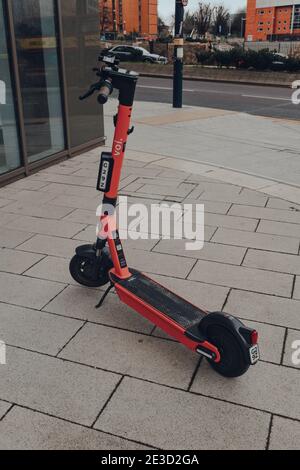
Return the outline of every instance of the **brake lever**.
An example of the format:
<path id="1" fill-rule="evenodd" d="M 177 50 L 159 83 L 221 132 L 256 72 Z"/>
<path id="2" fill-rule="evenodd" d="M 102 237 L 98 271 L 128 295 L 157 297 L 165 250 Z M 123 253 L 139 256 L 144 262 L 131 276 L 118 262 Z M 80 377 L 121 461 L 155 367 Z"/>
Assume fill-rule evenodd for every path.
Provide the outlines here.
<path id="1" fill-rule="evenodd" d="M 93 95 L 96 91 L 100 89 L 98 82 L 97 84 L 93 84 L 90 88 L 88 92 L 87 92 L 83 95 L 79 97 L 79 100 L 82 101 Z"/>

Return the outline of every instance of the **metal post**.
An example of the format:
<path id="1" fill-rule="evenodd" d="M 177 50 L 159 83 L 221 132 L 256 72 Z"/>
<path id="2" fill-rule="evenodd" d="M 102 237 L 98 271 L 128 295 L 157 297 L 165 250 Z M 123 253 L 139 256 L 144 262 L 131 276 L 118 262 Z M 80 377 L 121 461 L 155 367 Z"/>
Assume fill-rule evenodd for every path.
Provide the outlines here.
<path id="1" fill-rule="evenodd" d="M 184 39 L 183 33 L 184 11 L 184 7 L 188 5 L 188 0 L 175 0 L 176 5 L 175 24 L 174 55 L 175 55 L 174 70 L 174 76 L 173 99 L 173 108 L 182 108 L 183 94 L 183 75 Z"/>
<path id="2" fill-rule="evenodd" d="M 246 24 L 245 24 L 247 19 L 245 18 L 241 18 L 241 38 L 245 37 L 246 29 Z"/>

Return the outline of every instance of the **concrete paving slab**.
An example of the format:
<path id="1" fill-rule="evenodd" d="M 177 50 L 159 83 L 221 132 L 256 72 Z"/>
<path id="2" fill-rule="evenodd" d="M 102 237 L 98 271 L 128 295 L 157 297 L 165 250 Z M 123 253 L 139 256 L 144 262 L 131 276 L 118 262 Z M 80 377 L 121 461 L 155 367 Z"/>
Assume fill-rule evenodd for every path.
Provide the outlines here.
<path id="1" fill-rule="evenodd" d="M 8 403 L 1 401 L 0 402 L 0 422 L 1 420 L 6 413 L 7 413 L 9 409 L 12 405 Z M 0 443 L 0 447 L 1 449 L 1 445 Z"/>
<path id="2" fill-rule="evenodd" d="M 295 300 L 286 299 L 274 296 L 258 294 L 250 292 L 236 290 L 232 290 L 230 294 L 226 305 L 225 310 L 242 318 L 271 324 L 279 326 L 294 328 L 300 330 L 300 322 L 299 313 L 300 303 Z"/>
<path id="3" fill-rule="evenodd" d="M 46 281 L 38 279 L 34 279 L 23 276 L 4 273 L 0 273 L 0 298 L 2 302 L 24 307 L 33 308 L 38 310 L 41 309 L 65 288 L 65 285 L 54 282 Z"/>
<path id="4" fill-rule="evenodd" d="M 17 201 L 19 201 L 23 203 L 34 204 L 42 204 L 51 202 L 54 198 L 55 196 L 51 194 L 49 194 L 39 191 L 21 190 L 23 191 L 16 191 L 15 195 L 11 197 L 13 199 Z"/>
<path id="5" fill-rule="evenodd" d="M 64 218 L 65 222 L 66 221 L 88 225 L 96 225 L 99 219 L 97 219 L 96 212 L 95 210 L 89 210 L 75 209 L 65 217 Z"/>
<path id="6" fill-rule="evenodd" d="M 300 371 L 277 365 L 261 362 L 250 370 L 246 375 L 239 379 L 231 381 L 220 376 L 216 376 L 215 372 L 204 362 L 199 371 L 192 387 L 192 391 L 199 394 L 220 399 L 250 407 L 260 410 L 282 415 L 282 416 L 300 419 L 300 396 L 298 391 L 299 387 Z"/>
<path id="7" fill-rule="evenodd" d="M 19 252 L 16 256 L 16 251 L 9 249 L 2 248 L 0 251 L 0 261 L 1 259 L 0 268 L 1 271 L 13 274 L 21 274 L 43 259 L 43 255 L 40 255 L 31 253 Z"/>
<path id="8" fill-rule="evenodd" d="M 278 451 L 279 450 L 299 450 L 300 434 L 300 423 L 296 421 L 289 419 L 279 417 L 275 416 L 273 420 L 273 424 L 270 438 L 270 442 L 269 449 Z"/>
<path id="9" fill-rule="evenodd" d="M 249 248 L 255 248 L 255 249 L 293 254 L 298 254 L 299 248 L 299 241 L 295 238 L 284 237 L 282 236 L 259 233 L 255 233 L 219 228 L 214 236 L 212 241 L 218 243 L 237 246 L 243 246 Z"/>
<path id="10" fill-rule="evenodd" d="M 229 215 L 239 216 L 244 217 L 267 220 L 271 221 L 286 222 L 293 224 L 300 224 L 300 212 L 295 211 L 291 210 L 284 210 L 284 208 L 288 209 L 289 205 L 286 206 L 286 202 L 283 200 L 284 204 L 282 208 L 271 208 L 271 206 L 266 208 L 254 207 L 255 206 L 236 205 L 234 204 L 229 211 Z"/>
<path id="11" fill-rule="evenodd" d="M 199 259 L 210 261 L 214 261 L 228 264 L 239 265 L 241 264 L 246 253 L 246 249 L 241 247 L 228 246 L 220 245 L 220 244 L 205 242 L 203 250 L 191 251 L 187 251 L 186 246 L 187 240 L 161 240 L 155 247 L 153 251 L 159 253 L 170 254 L 188 258 Z"/>
<path id="12" fill-rule="evenodd" d="M 31 204 L 25 203 L 21 202 L 16 202 L 7 206 L 3 208 L 3 211 L 13 214 L 25 216 L 30 216 L 43 219 L 47 219 L 60 220 L 71 212 L 72 212 L 72 209 L 64 207 L 60 207 L 49 204 Z"/>
<path id="13" fill-rule="evenodd" d="M 294 289 L 294 293 L 293 297 L 296 299 L 300 300 L 300 276 L 297 276 L 296 279 L 295 287 Z"/>
<path id="14" fill-rule="evenodd" d="M 15 201 L 8 199 L 6 199 L 2 197 L 0 199 L 0 208 L 2 209 L 6 207 L 6 206 L 11 204 Z M 1 192 L 0 194 L 1 196 Z"/>
<path id="15" fill-rule="evenodd" d="M 36 235 L 26 242 L 19 245 L 18 250 L 34 253 L 47 255 L 57 257 L 67 258 L 69 261 L 74 254 L 78 245 L 78 241 L 64 238 L 47 236 L 45 235 Z"/>
<path id="16" fill-rule="evenodd" d="M 69 264 L 70 266 L 70 260 L 63 258 L 48 256 L 37 263 L 31 268 L 26 271 L 25 275 L 29 277 L 62 283 L 65 284 L 76 284 L 72 277 L 70 273 Z"/>
<path id="17" fill-rule="evenodd" d="M 181 178 L 180 176 L 172 177 L 173 178 L 164 177 L 158 176 L 160 177 L 152 178 L 142 177 L 137 179 L 135 178 L 137 184 L 146 185 L 152 185 L 156 187 L 159 186 L 166 188 L 173 188 L 177 186 L 178 187 L 185 182 L 186 178 L 186 177 L 185 173 L 181 173 Z M 188 183 L 192 184 L 189 180 Z"/>
<path id="18" fill-rule="evenodd" d="M 207 182 L 200 182 L 197 186 L 191 193 L 189 196 L 192 199 L 199 199 L 205 192 L 210 193 L 222 193 L 226 198 L 231 197 L 235 197 L 241 193 L 242 187 L 236 186 L 231 184 L 226 184 L 223 182 L 219 183 Z"/>
<path id="19" fill-rule="evenodd" d="M 226 215 L 217 215 L 213 214 L 205 213 L 205 224 L 214 226 L 246 231 L 255 231 L 258 224 L 258 219 L 251 219 L 244 217 L 238 217 Z"/>
<path id="20" fill-rule="evenodd" d="M 269 221 L 264 220 L 259 223 L 258 229 L 257 227 L 257 232 L 262 233 L 266 233 L 280 235 L 282 236 L 300 238 L 300 224 L 283 222 Z"/>
<path id="21" fill-rule="evenodd" d="M 59 195 L 55 197 L 55 198 L 52 202 L 52 203 L 57 206 L 61 206 L 76 209 L 90 210 L 94 208 L 96 214 L 96 210 L 99 204 L 99 200 L 98 202 L 95 198 L 86 198 L 78 196 L 68 195 Z"/>
<path id="22" fill-rule="evenodd" d="M 189 275 L 189 279 L 227 287 L 268 294 L 279 295 L 286 297 L 291 297 L 293 282 L 293 276 L 279 273 L 274 273 L 270 272 L 267 277 L 265 272 L 260 270 L 249 268 L 233 266 L 217 263 L 199 260 Z"/>
<path id="23" fill-rule="evenodd" d="M 300 204 L 300 188 L 284 184 L 274 184 L 274 185 L 264 188 L 264 192 L 272 196 L 288 200 L 297 204 Z M 299 179 L 297 175 L 297 182 L 298 180 Z"/>
<path id="24" fill-rule="evenodd" d="M 187 389 L 199 360 L 198 356 L 192 352 L 187 350 L 180 344 L 170 341 L 155 338 L 126 331 L 95 325 L 87 324 L 66 347 L 60 355 L 61 358 L 116 372 L 120 374 L 132 376 L 147 380 L 180 388 Z"/>
<path id="25" fill-rule="evenodd" d="M 26 241 L 33 237 L 34 233 L 27 232 L 15 230 L 10 230 L 6 228 L 0 228 L 0 246 L 3 248 L 15 248 L 17 247 Z"/>
<path id="26" fill-rule="evenodd" d="M 0 448 L 3 450 L 56 450 L 69 450 L 74 451 L 88 450 L 99 451 L 103 450 L 114 451 L 126 451 L 147 450 L 147 447 L 129 441 L 78 425 L 70 423 L 33 411 L 20 408 L 16 406 L 0 425 Z"/>
<path id="27" fill-rule="evenodd" d="M 95 188 L 86 187 L 78 186 L 73 186 L 66 183 L 62 184 L 56 183 L 50 183 L 44 188 L 40 191 L 54 194 L 55 196 L 62 195 L 74 196 L 88 198 L 96 198 L 98 194 L 99 194 Z M 97 172 L 96 167 L 94 171 L 94 177 Z M 60 207 L 61 210 L 67 210 L 64 208 Z"/>
<path id="28" fill-rule="evenodd" d="M 231 203 L 220 202 L 210 201 L 206 201 L 201 203 L 200 204 L 204 204 L 205 208 L 205 213 L 219 214 L 223 214 L 223 215 L 227 214 L 231 206 Z M 199 202 L 199 201 L 188 198 L 183 201 L 184 204 L 191 204 L 195 205 L 199 204 Z"/>
<path id="29" fill-rule="evenodd" d="M 180 259 L 176 256 L 169 255 L 165 255 L 154 253 L 149 253 L 145 251 L 139 250 L 132 250 L 127 253 L 127 257 L 128 263 L 131 267 L 142 271 L 147 273 L 158 274 L 174 277 L 182 278 L 186 278 L 192 269 L 196 261 L 192 259 Z"/>
<path id="30" fill-rule="evenodd" d="M 35 180 L 32 176 L 27 177 L 29 178 L 22 179 L 12 183 L 9 186 L 10 189 L 15 190 L 18 192 L 21 190 L 36 191 L 40 190 L 46 186 L 47 186 L 47 183 L 40 181 Z M 56 170 L 51 170 L 54 171 Z"/>
<path id="31" fill-rule="evenodd" d="M 26 216 L 21 216 L 12 221 L 8 222 L 7 228 L 13 230 L 19 230 L 32 233 L 60 237 L 71 238 L 85 228 L 85 225 L 81 224 L 77 224 L 70 222 L 45 219 L 38 218 Z"/>
<path id="32" fill-rule="evenodd" d="M 3 210 L 5 209 L 3 207 L 0 211 L 0 227 L 6 228 L 5 227 L 7 223 L 12 221 L 16 219 L 14 218 L 17 217 L 13 214 L 7 213 Z"/>
<path id="33" fill-rule="evenodd" d="M 174 110 L 164 115 L 155 115 L 151 117 L 137 119 L 136 123 L 145 124 L 154 126 L 158 126 L 170 124 L 194 121 L 201 119 L 208 119 L 214 117 L 223 116 L 227 116 L 234 113 L 229 111 L 214 109 L 210 109 L 204 108 L 198 107 L 200 108 L 190 108 L 188 109 L 184 108 L 180 110 Z"/>
<path id="34" fill-rule="evenodd" d="M 289 201 L 287 201 L 283 199 L 281 199 L 270 197 L 268 202 L 267 207 L 271 208 L 287 210 L 294 212 L 296 212 L 300 211 L 300 205 L 298 205 Z"/>
<path id="35" fill-rule="evenodd" d="M 16 307 L 8 304 L 0 303 L 1 340 L 9 345 L 18 347 L 55 356 L 63 347 L 75 334 L 84 323 L 80 321 L 39 312 L 39 311 L 21 307 Z"/>
<path id="36" fill-rule="evenodd" d="M 117 296 L 114 294 L 109 295 L 101 309 L 96 310 L 95 307 L 98 303 L 101 297 L 102 293 L 97 290 L 70 286 L 45 307 L 45 311 L 68 317 L 77 318 L 85 321 L 87 320 L 91 322 L 146 334 L 150 334 L 153 329 L 153 325 L 148 321 L 144 319 L 130 308 L 120 302 Z"/>
<path id="37" fill-rule="evenodd" d="M 300 275 L 300 259 L 299 255 L 291 255 L 279 253 L 256 250 L 249 249 L 245 258 L 243 265 L 250 267 L 255 268 L 284 273 L 295 274 Z"/>
<path id="38" fill-rule="evenodd" d="M 188 184 L 184 183 L 178 187 L 174 186 L 170 187 L 164 187 L 157 185 L 139 185 L 133 190 L 138 192 L 137 193 L 154 195 L 154 196 L 170 196 L 186 198 L 190 195 L 194 188 L 194 184 Z"/>
<path id="39" fill-rule="evenodd" d="M 45 171 L 40 174 L 36 175 L 36 179 L 44 181 L 45 181 L 49 183 L 70 184 L 69 185 L 86 187 L 95 188 L 95 178 L 81 177 L 76 177 L 72 175 L 65 175 L 55 174 L 49 173 Z M 48 197 L 50 198 L 50 194 Z"/>
<path id="40" fill-rule="evenodd" d="M 34 409 L 41 412 L 72 421 L 76 423 L 91 426 L 104 405 L 115 388 L 120 379 L 118 375 L 71 363 L 47 356 L 14 348 L 7 347 L 7 366 L 1 371 L 2 379 L 0 385 L 0 399 L 9 400 L 15 404 Z"/>
<path id="41" fill-rule="evenodd" d="M 213 191 L 205 191 L 199 199 L 199 201 L 211 201 L 230 202 L 233 204 L 249 205 L 261 207 L 265 207 L 267 200 L 267 196 L 259 193 L 253 194 L 240 194 L 229 196 L 231 195 L 224 195 L 222 191 L 217 192 Z"/>
<path id="42" fill-rule="evenodd" d="M 224 449 L 228 450 L 247 449 L 265 449 L 270 419 L 268 414 L 225 403 L 207 398 L 189 394 L 176 390 L 132 379 L 126 377 L 97 423 L 95 428 L 145 442 L 165 450 L 203 450 Z"/>

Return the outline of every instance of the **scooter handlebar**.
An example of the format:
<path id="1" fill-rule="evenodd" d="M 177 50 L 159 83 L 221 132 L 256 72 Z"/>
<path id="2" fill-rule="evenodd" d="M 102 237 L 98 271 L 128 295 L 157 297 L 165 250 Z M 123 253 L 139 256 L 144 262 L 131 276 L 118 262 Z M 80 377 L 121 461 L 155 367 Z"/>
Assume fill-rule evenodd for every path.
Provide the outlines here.
<path id="1" fill-rule="evenodd" d="M 113 87 L 111 82 L 107 80 L 105 82 L 99 91 L 98 97 L 97 99 L 99 104 L 104 105 L 107 103 L 109 97 L 112 93 L 113 91 Z"/>

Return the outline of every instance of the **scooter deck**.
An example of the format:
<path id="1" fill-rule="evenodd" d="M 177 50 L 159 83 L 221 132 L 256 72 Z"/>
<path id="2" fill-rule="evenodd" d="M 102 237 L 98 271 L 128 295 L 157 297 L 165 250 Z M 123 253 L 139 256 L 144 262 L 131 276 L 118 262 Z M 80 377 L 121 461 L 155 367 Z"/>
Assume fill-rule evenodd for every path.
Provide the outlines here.
<path id="1" fill-rule="evenodd" d="M 132 275 L 129 279 L 121 280 L 113 275 L 111 276 L 113 282 L 118 284 L 128 291 L 178 324 L 186 330 L 191 328 L 200 322 L 207 313 L 203 311 L 154 281 L 138 271 L 130 269 Z"/>

